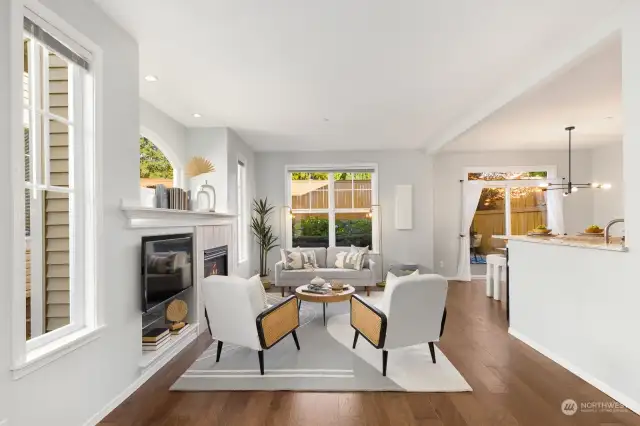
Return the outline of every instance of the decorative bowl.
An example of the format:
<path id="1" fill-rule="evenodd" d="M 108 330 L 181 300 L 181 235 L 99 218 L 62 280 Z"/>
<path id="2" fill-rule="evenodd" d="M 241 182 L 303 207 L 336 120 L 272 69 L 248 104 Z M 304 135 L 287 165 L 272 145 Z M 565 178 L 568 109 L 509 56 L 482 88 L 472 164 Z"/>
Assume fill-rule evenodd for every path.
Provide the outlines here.
<path id="1" fill-rule="evenodd" d="M 547 235 L 551 233 L 553 231 L 550 229 L 534 229 L 530 231 L 530 233 L 535 234 L 543 235 Z"/>
<path id="2" fill-rule="evenodd" d="M 337 291 L 344 290 L 345 286 L 345 284 L 339 281 L 335 280 L 334 279 L 331 283 L 331 289 L 335 291 Z"/>

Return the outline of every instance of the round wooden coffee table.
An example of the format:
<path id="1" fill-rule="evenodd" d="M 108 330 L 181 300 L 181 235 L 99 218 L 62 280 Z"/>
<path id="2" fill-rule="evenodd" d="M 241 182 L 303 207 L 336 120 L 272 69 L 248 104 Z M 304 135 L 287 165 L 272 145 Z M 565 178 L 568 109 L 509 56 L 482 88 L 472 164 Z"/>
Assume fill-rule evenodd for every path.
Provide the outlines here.
<path id="1" fill-rule="evenodd" d="M 332 290 L 329 294 L 316 294 L 303 291 L 307 289 L 309 285 L 304 285 L 296 288 L 295 293 L 298 300 L 298 310 L 300 308 L 302 301 L 313 303 L 322 303 L 323 307 L 323 322 L 326 327 L 326 305 L 329 303 L 335 303 L 348 301 L 355 292 L 355 287 L 348 285 L 346 285 L 343 290 L 337 291 Z"/>

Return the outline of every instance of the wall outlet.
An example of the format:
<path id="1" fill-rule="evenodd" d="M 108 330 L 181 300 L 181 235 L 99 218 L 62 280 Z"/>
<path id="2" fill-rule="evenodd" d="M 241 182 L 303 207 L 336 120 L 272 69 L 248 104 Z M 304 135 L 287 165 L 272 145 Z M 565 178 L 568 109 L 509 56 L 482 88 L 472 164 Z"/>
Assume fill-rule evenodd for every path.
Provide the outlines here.
<path id="1" fill-rule="evenodd" d="M 439 263 L 439 267 L 442 268 L 444 268 L 444 261 L 441 260 Z"/>

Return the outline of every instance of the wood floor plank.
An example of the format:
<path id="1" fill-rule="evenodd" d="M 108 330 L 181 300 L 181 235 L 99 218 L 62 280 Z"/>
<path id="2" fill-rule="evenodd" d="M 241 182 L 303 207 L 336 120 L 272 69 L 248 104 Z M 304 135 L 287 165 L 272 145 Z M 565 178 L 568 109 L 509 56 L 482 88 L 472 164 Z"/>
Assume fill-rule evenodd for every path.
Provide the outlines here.
<path id="1" fill-rule="evenodd" d="M 337 393 L 287 392 L 172 392 L 168 389 L 177 379 L 212 342 L 208 335 L 202 335 L 184 352 L 161 370 L 103 420 L 101 426 L 316 426 L 391 426 L 402 425 L 435 426 L 551 426 L 555 425 L 604 426 L 640 426 L 640 417 L 629 411 L 618 413 L 576 413 L 573 417 L 562 414 L 560 407 L 563 400 L 608 402 L 612 399 L 557 364 L 508 334 L 504 305 L 484 296 L 484 282 L 460 283 L 451 281 L 447 302 L 448 316 L 445 332 L 438 346 L 474 389 L 472 393 L 409 393 L 385 392 Z"/>

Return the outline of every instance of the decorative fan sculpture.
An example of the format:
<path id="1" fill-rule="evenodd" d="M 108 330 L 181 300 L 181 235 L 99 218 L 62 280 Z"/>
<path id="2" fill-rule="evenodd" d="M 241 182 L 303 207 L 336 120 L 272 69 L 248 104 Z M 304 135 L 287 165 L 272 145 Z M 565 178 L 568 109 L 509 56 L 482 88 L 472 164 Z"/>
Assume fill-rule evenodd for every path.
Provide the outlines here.
<path id="1" fill-rule="evenodd" d="M 199 156 L 197 156 L 192 158 L 189 162 L 186 167 L 186 174 L 190 177 L 194 177 L 206 173 L 215 172 L 215 167 L 209 160 Z"/>
<path id="2" fill-rule="evenodd" d="M 184 319 L 186 318 L 188 311 L 188 306 L 186 302 L 178 299 L 175 299 L 169 303 L 166 309 L 166 316 L 167 320 L 171 321 L 172 325 L 170 326 L 170 330 L 173 331 L 179 330 L 185 326 Z"/>

